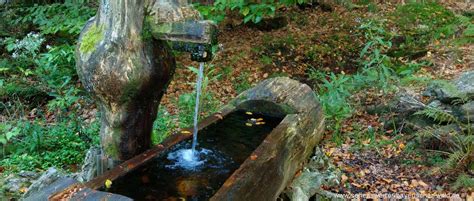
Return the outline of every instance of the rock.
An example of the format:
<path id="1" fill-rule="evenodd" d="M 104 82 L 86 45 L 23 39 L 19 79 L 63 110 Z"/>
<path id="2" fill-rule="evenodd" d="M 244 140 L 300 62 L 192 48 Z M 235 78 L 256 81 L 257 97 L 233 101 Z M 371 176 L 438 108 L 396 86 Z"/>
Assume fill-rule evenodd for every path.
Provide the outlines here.
<path id="1" fill-rule="evenodd" d="M 101 152 L 100 148 L 96 147 L 91 147 L 87 152 L 81 170 L 82 171 L 78 173 L 75 178 L 80 182 L 85 182 L 89 181 L 100 173 L 104 172 L 102 171 L 104 170 L 99 170 L 99 159 L 101 156 Z"/>
<path id="2" fill-rule="evenodd" d="M 0 6 L 1 6 L 11 3 L 11 0 L 0 0 Z"/>
<path id="3" fill-rule="evenodd" d="M 30 190 L 25 194 L 21 200 L 24 201 L 47 201 L 49 196 L 54 193 L 61 190 L 66 188 L 71 185 L 72 185 L 77 182 L 77 181 L 71 178 L 65 177 L 61 177 L 53 180 L 47 180 L 49 181 L 44 180 L 44 185 L 42 185 Z M 43 176 L 58 174 L 56 170 L 53 170 L 49 171 L 49 169 Z"/>
<path id="4" fill-rule="evenodd" d="M 415 92 L 411 91 L 413 90 L 404 89 L 399 92 L 395 95 L 395 100 L 390 103 L 390 111 L 394 112 L 402 116 L 407 116 L 425 108 L 426 106 L 425 104 L 420 101 Z"/>
<path id="5" fill-rule="evenodd" d="M 25 198 L 34 195 L 47 186 L 48 186 L 57 180 L 66 177 L 66 175 L 53 167 L 51 168 L 50 168 L 39 177 L 36 181 L 32 182 L 32 183 L 28 189 L 27 193 L 26 193 L 22 196 Z"/>
<path id="6" fill-rule="evenodd" d="M 420 115 L 409 115 L 411 116 L 400 118 L 395 119 L 397 120 L 387 121 L 389 122 L 384 124 L 386 129 L 391 129 L 400 131 L 404 133 L 414 133 L 423 129 L 437 124 L 435 121 L 424 116 Z M 392 125 L 396 125 L 395 129 Z"/>
<path id="7" fill-rule="evenodd" d="M 18 175 L 25 178 L 34 179 L 38 178 L 39 174 L 37 172 L 29 171 L 25 171 L 23 170 L 19 172 Z"/>
<path id="8" fill-rule="evenodd" d="M 437 80 L 430 83 L 427 88 L 423 93 L 424 96 L 428 96 L 438 100 L 442 102 L 443 103 L 450 104 L 454 103 L 455 100 L 463 99 L 465 98 L 465 94 L 464 94 L 459 90 L 458 90 L 457 86 L 450 82 L 446 81 Z"/>
<path id="9" fill-rule="evenodd" d="M 287 188 L 284 193 L 290 200 L 295 201 L 307 201 L 315 195 L 322 196 L 326 198 L 331 198 L 331 200 L 338 200 L 337 197 L 332 194 L 321 189 L 321 186 L 332 186 L 339 185 L 339 180 L 341 173 L 333 164 L 329 162 L 329 159 L 320 148 L 316 148 L 315 155 L 311 159 L 309 163 L 305 166 L 301 174 L 293 180 L 291 184 Z"/>
<path id="10" fill-rule="evenodd" d="M 466 123 L 474 123 L 474 101 L 470 101 L 457 108 L 453 110 L 454 112 L 454 114 L 461 122 Z"/>
<path id="11" fill-rule="evenodd" d="M 454 83 L 459 91 L 461 93 L 466 95 L 469 99 L 473 100 L 474 98 L 474 71 L 468 71 L 470 72 L 463 73 L 459 78 L 454 81 Z"/>
<path id="12" fill-rule="evenodd" d="M 456 103 L 454 101 L 459 99 L 466 100 L 474 100 L 474 71 L 470 71 L 463 74 L 458 78 L 451 82 L 441 80 L 437 80 L 430 83 L 428 87 L 424 93 L 425 96 L 429 96 L 434 97 L 444 103 L 452 104 Z"/>
<path id="13" fill-rule="evenodd" d="M 27 178 L 23 178 L 12 175 L 10 175 L 4 182 L 2 188 L 3 188 L 9 192 L 11 192 L 15 193 L 20 192 L 20 188 L 21 189 L 28 186 L 30 184 L 28 179 Z"/>
<path id="14" fill-rule="evenodd" d="M 381 117 L 384 123 L 384 127 L 386 130 L 390 130 L 408 132 L 413 132 L 414 130 L 418 130 L 419 125 L 421 124 L 425 125 L 424 119 L 422 117 L 420 123 L 420 117 L 418 115 L 415 119 L 414 117 L 415 123 L 410 120 L 414 113 L 424 109 L 427 106 L 422 102 L 420 101 L 420 97 L 413 91 L 409 89 L 401 89 L 394 97 L 394 99 L 385 106 L 384 113 L 396 114 L 396 116 L 389 115 Z M 377 110 L 369 111 L 373 114 L 381 114 L 381 109 Z M 393 134 L 397 134 L 399 132 L 393 132 Z M 377 107 L 382 108 L 381 105 Z"/>

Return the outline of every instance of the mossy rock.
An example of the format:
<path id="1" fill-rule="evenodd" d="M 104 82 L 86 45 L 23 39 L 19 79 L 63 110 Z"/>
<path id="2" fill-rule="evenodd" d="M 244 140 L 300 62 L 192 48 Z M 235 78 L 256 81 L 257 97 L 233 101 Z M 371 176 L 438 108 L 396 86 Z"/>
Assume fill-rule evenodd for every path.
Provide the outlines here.
<path id="1" fill-rule="evenodd" d="M 448 81 L 442 80 L 435 80 L 430 83 L 427 88 L 423 94 L 423 95 L 432 97 L 444 103 L 450 104 L 455 102 L 457 100 L 465 100 L 467 97 L 466 92 L 464 91 L 454 84 Z"/>

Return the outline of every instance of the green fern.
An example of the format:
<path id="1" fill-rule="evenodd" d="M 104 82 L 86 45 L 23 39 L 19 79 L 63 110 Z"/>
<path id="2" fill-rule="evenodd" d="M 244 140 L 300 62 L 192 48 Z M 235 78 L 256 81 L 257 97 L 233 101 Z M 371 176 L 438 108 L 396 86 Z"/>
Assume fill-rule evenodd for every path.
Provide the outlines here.
<path id="1" fill-rule="evenodd" d="M 453 115 L 450 112 L 432 107 L 427 107 L 423 110 L 419 111 L 414 114 L 417 115 L 422 115 L 432 119 L 437 122 L 440 123 L 460 123 L 458 119 Z"/>
<path id="2" fill-rule="evenodd" d="M 461 174 L 457 179 L 453 185 L 452 188 L 456 190 L 458 189 L 465 188 L 463 189 L 470 188 L 474 188 L 474 177 L 470 176 L 466 174 Z"/>
<path id="3" fill-rule="evenodd" d="M 463 150 L 457 150 L 449 154 L 449 156 L 445 163 L 443 167 L 444 170 L 449 171 L 454 171 L 459 170 L 465 158 L 467 157 L 465 151 Z"/>

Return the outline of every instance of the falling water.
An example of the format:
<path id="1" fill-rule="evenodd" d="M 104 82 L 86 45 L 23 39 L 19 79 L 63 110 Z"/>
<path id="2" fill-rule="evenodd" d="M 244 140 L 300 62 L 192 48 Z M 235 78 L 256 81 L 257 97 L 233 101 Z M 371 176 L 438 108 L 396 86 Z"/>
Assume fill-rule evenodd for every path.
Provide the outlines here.
<path id="1" fill-rule="evenodd" d="M 199 67 L 198 77 L 196 87 L 196 99 L 194 115 L 194 124 L 193 135 L 192 150 L 192 154 L 195 155 L 196 148 L 197 142 L 198 126 L 199 106 L 202 83 L 203 77 L 204 66 L 204 62 L 200 62 Z"/>

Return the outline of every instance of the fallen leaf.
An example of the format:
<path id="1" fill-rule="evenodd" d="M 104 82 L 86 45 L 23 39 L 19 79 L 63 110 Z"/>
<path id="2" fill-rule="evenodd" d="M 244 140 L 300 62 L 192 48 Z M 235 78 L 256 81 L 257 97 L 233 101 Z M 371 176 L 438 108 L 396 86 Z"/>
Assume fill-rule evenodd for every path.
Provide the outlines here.
<path id="1" fill-rule="evenodd" d="M 252 154 L 250 157 L 251 160 L 255 160 L 259 157 L 255 154 Z"/>
<path id="2" fill-rule="evenodd" d="M 28 190 L 28 188 L 24 187 L 22 187 L 19 191 L 22 193 L 26 193 Z"/>
<path id="3" fill-rule="evenodd" d="M 245 123 L 246 126 L 251 127 L 253 124 L 246 122 L 248 123 Z"/>
<path id="4" fill-rule="evenodd" d="M 404 149 L 405 147 L 406 146 L 402 143 L 400 143 L 399 146 L 400 149 Z"/>
<path id="5" fill-rule="evenodd" d="M 345 183 L 348 179 L 348 177 L 344 174 L 342 174 L 341 179 L 341 183 Z"/>
<path id="6" fill-rule="evenodd" d="M 111 180 L 107 179 L 105 182 L 105 186 L 107 189 L 111 188 L 112 182 Z"/>
<path id="7" fill-rule="evenodd" d="M 191 132 L 186 130 L 181 131 L 182 134 L 191 134 Z"/>
<path id="8" fill-rule="evenodd" d="M 214 115 L 216 117 L 221 120 L 223 119 L 223 116 L 220 114 L 218 113 Z"/>
<path id="9" fill-rule="evenodd" d="M 393 180 L 390 179 L 382 178 L 383 181 L 387 183 L 391 183 Z"/>
<path id="10" fill-rule="evenodd" d="M 421 180 L 419 180 L 418 183 L 419 185 L 425 188 L 429 186 L 429 185 L 424 182 Z"/>
<path id="11" fill-rule="evenodd" d="M 354 187 L 360 188 L 363 186 L 359 184 L 358 184 L 354 182 L 350 184 L 354 186 L 356 186 Z"/>
<path id="12" fill-rule="evenodd" d="M 251 112 L 246 112 L 245 114 L 249 115 L 253 115 L 253 113 Z"/>

